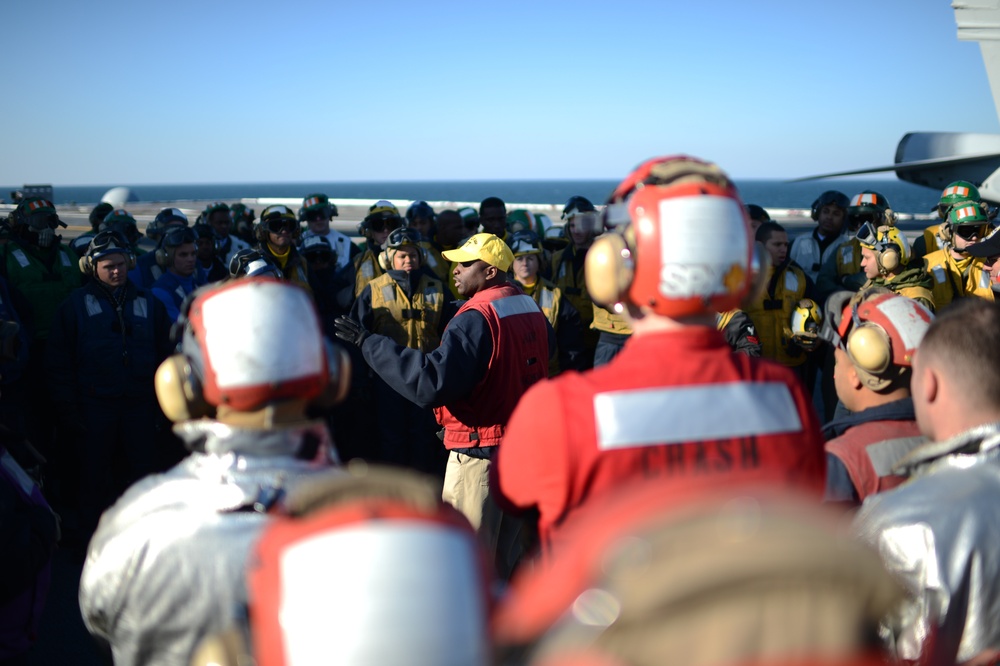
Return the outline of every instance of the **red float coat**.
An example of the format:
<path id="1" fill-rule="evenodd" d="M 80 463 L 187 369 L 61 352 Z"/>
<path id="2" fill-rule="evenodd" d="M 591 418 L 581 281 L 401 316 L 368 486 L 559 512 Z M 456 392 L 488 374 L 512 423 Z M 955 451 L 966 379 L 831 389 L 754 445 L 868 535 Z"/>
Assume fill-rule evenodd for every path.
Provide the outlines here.
<path id="1" fill-rule="evenodd" d="M 493 341 L 493 351 L 486 374 L 468 395 L 434 410 L 439 424 L 444 428 L 444 444 L 447 449 L 495 446 L 500 443 L 506 424 L 518 401 L 527 389 L 548 374 L 548 326 L 546 318 L 533 299 L 511 284 L 480 290 L 459 308 L 455 318 L 467 310 L 476 309 L 485 319 Z"/>
<path id="2" fill-rule="evenodd" d="M 827 452 L 837 457 L 844 465 L 857 493 L 860 504 L 867 496 L 899 486 L 907 477 L 891 474 L 892 467 L 911 450 L 925 441 L 915 421 L 897 420 L 880 420 L 860 424 L 849 429 L 840 436 L 826 443 Z"/>
<path id="3" fill-rule="evenodd" d="M 575 510 L 632 479 L 646 477 L 675 478 L 689 483 L 692 478 L 716 485 L 743 479 L 800 486 L 821 495 L 825 479 L 825 457 L 818 421 L 806 393 L 790 371 L 770 361 L 732 353 L 721 333 L 709 327 L 691 327 L 673 331 L 633 335 L 613 362 L 585 373 L 571 372 L 534 386 L 522 399 L 511 418 L 495 462 L 492 487 L 501 506 L 519 511 L 537 507 L 542 545 L 550 543 L 553 531 Z"/>

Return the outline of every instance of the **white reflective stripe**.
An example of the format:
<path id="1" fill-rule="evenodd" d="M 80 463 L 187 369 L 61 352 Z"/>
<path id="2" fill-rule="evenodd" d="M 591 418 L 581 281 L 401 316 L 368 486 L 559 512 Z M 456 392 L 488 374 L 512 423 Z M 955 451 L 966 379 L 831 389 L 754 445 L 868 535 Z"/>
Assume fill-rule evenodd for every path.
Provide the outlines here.
<path id="1" fill-rule="evenodd" d="M 133 302 L 133 314 L 138 318 L 148 318 L 148 305 L 145 297 L 139 296 Z"/>
<path id="2" fill-rule="evenodd" d="M 539 307 L 532 298 L 523 294 L 511 296 L 492 301 L 491 305 L 501 319 L 508 316 L 535 313 L 540 312 Z"/>
<path id="3" fill-rule="evenodd" d="M 853 263 L 853 245 L 847 244 L 841 247 L 841 259 L 842 263 Z"/>
<path id="4" fill-rule="evenodd" d="M 733 229 L 744 227 L 746 215 L 739 201 L 733 197 L 714 196 L 680 196 L 661 199 L 659 203 L 660 247 L 660 265 L 669 268 L 661 271 L 659 276 L 658 293 L 669 298 L 705 297 L 730 293 L 729 278 L 734 269 L 745 269 L 748 255 L 748 239 L 746 233 L 733 233 Z M 677 220 L 684 220 L 685 228 L 698 229 L 698 234 L 678 234 L 672 231 Z M 717 242 L 724 237 L 726 242 Z"/>
<path id="5" fill-rule="evenodd" d="M 396 291 L 395 284 L 390 284 L 388 285 L 383 285 L 381 289 L 383 300 L 387 302 L 394 301 L 396 300 Z"/>
<path id="6" fill-rule="evenodd" d="M 92 294 L 85 294 L 85 306 L 89 317 L 90 316 L 95 316 L 101 314 L 102 308 L 98 299 Z"/>
<path id="7" fill-rule="evenodd" d="M 12 253 L 19 265 L 23 268 L 29 267 L 29 261 L 22 249 L 17 248 Z"/>
<path id="8" fill-rule="evenodd" d="M 797 277 L 795 273 L 791 270 L 786 270 L 784 282 L 785 282 L 785 290 L 792 293 L 796 292 L 798 289 L 799 282 Z"/>
<path id="9" fill-rule="evenodd" d="M 979 284 L 979 288 L 984 289 L 989 289 L 991 284 L 989 275 L 988 271 L 981 270 Z"/>
<path id="10" fill-rule="evenodd" d="M 60 254 L 61 262 L 64 267 L 70 267 L 71 263 L 66 253 L 61 251 L 59 254 Z"/>
<path id="11" fill-rule="evenodd" d="M 163 275 L 163 271 L 157 264 L 152 264 L 150 271 L 151 275 L 154 281 Z"/>
<path id="12" fill-rule="evenodd" d="M 424 292 L 424 299 L 426 303 L 432 306 L 436 307 L 442 295 L 441 293 L 436 290 L 432 287 L 427 287 Z"/>
<path id="13" fill-rule="evenodd" d="M 726 384 L 674 387 L 610 392 L 594 395 L 594 406 L 599 448 L 603 450 L 713 440 L 734 437 L 746 437 L 798 431 L 803 427 L 789 388 L 781 382 L 735 382 Z"/>
<path id="14" fill-rule="evenodd" d="M 554 305 L 554 294 L 550 289 L 541 288 L 540 301 L 539 305 L 544 309 L 551 309 Z"/>
<path id="15" fill-rule="evenodd" d="M 370 261 L 366 261 L 361 264 L 360 270 L 362 277 L 366 278 L 370 278 L 374 277 L 374 265 Z"/>
<path id="16" fill-rule="evenodd" d="M 931 272 L 934 277 L 936 282 L 942 284 L 945 282 L 945 270 L 943 266 L 939 265 L 932 266 Z"/>
<path id="17" fill-rule="evenodd" d="M 187 293 L 186 293 L 181 285 L 177 285 L 179 286 L 176 288 L 174 293 L 178 295 L 181 299 L 182 300 L 186 297 Z"/>

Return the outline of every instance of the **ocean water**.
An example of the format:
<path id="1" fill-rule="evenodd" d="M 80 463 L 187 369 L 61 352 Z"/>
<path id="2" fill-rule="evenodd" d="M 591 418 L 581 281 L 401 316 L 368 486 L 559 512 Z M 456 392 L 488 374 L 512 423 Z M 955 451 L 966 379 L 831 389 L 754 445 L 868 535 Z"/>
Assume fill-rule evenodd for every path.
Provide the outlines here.
<path id="1" fill-rule="evenodd" d="M 126 185 L 140 201 L 161 202 L 181 200 L 234 201 L 246 198 L 303 197 L 311 193 L 322 192 L 335 199 L 355 199 L 375 201 L 381 199 L 476 202 L 490 196 L 497 196 L 509 203 L 562 204 L 573 195 L 581 195 L 602 204 L 618 182 L 613 180 L 544 180 L 522 181 L 496 181 L 316 182 L 198 184 L 176 185 Z M 898 213 L 928 213 L 936 203 L 941 192 L 901 181 L 888 179 L 828 179 L 819 181 L 793 183 L 779 180 L 736 180 L 744 201 L 770 208 L 808 209 L 820 192 L 832 189 L 838 190 L 849 196 L 870 189 L 882 193 Z M 54 185 L 55 204 L 95 204 L 112 186 L 70 186 Z M 17 187 L 5 187 L 0 191 L 5 195 Z"/>

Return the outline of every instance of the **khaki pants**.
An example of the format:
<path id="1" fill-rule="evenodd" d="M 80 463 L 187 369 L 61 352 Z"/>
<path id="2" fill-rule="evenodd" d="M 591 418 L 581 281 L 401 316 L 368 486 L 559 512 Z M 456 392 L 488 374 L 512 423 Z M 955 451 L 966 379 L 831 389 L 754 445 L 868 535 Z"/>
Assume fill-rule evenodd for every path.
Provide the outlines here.
<path id="1" fill-rule="evenodd" d="M 494 564 L 498 576 L 505 580 L 509 578 L 522 554 L 521 523 L 519 519 L 503 513 L 489 495 L 489 473 L 492 461 L 473 457 L 451 451 L 445 473 L 442 499 L 463 514 L 478 533 L 480 540 Z"/>

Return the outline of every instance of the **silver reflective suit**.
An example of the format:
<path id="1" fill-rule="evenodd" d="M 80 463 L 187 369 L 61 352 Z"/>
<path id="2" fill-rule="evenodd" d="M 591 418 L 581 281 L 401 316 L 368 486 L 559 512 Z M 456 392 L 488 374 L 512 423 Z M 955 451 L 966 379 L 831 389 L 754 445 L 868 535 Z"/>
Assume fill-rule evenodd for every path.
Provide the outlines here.
<path id="1" fill-rule="evenodd" d="M 90 633 L 110 643 L 116 665 L 161 664 L 187 665 L 194 648 L 205 635 L 226 628 L 245 606 L 244 566 L 247 554 L 269 518 L 262 511 L 298 479 L 313 473 L 328 472 L 335 456 L 326 427 L 313 421 L 297 427 L 266 430 L 237 429 L 215 421 L 192 421 L 175 426 L 175 430 L 195 453 L 164 474 L 147 477 L 131 487 L 103 516 L 90 543 L 80 585 L 79 600 L 84 621 Z M 310 460 L 296 458 L 307 450 Z"/>
<path id="2" fill-rule="evenodd" d="M 854 523 L 861 538 L 876 547 L 888 568 L 906 587 L 912 598 L 887 624 L 899 658 L 916 659 L 925 640 L 936 632 L 936 654 L 957 649 L 958 662 L 968 660 L 986 648 L 1000 646 L 1000 514 L 1000 422 L 976 427 L 944 442 L 927 444 L 911 452 L 895 468 L 912 475 L 904 485 L 866 500 Z"/>

